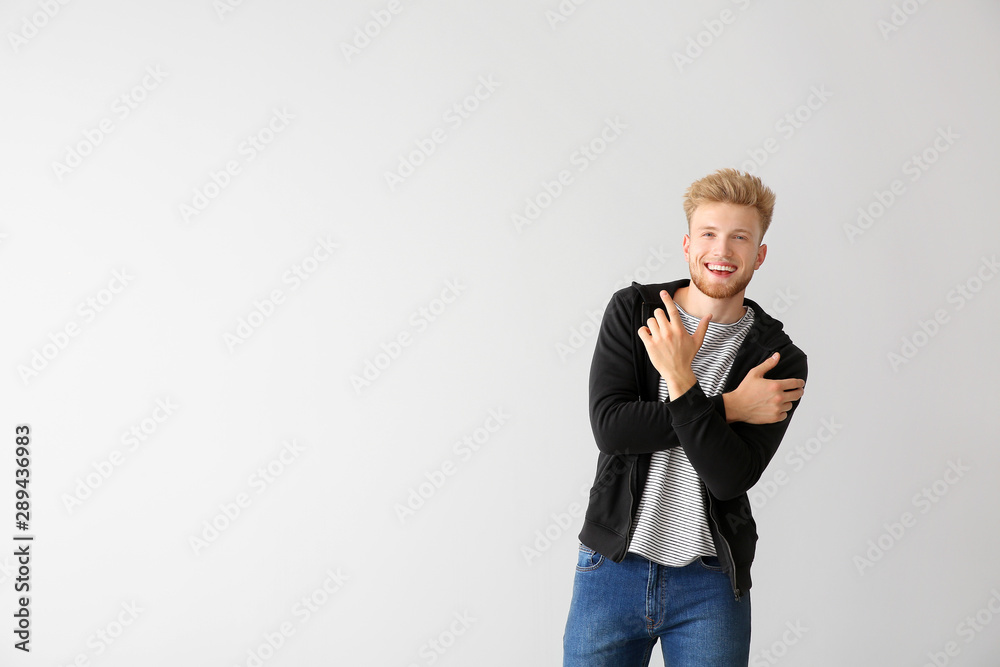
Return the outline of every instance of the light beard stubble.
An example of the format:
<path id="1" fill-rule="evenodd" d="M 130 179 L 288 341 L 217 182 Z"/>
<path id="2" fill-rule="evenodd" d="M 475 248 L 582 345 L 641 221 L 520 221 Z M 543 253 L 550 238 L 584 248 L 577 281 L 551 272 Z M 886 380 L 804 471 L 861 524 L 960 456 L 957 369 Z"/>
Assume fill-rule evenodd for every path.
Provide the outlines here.
<path id="1" fill-rule="evenodd" d="M 721 299 L 726 299 L 736 295 L 746 288 L 752 277 L 752 273 L 743 278 L 736 279 L 730 283 L 716 286 L 708 284 L 704 279 L 702 271 L 705 270 L 699 263 L 697 271 L 693 270 L 691 272 L 692 281 L 699 291 L 712 298 Z"/>

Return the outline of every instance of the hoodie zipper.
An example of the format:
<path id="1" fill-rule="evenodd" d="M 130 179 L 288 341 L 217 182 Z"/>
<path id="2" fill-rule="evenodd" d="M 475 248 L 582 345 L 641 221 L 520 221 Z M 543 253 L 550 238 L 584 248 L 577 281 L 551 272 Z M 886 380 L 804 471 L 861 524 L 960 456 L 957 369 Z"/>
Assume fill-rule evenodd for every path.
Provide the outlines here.
<path id="1" fill-rule="evenodd" d="M 731 585 L 733 588 L 735 600 L 738 602 L 740 599 L 741 593 L 740 589 L 735 586 L 735 564 L 732 555 L 730 545 L 722 533 L 714 516 L 712 509 L 712 500 L 706 489 L 705 495 L 708 499 L 708 514 L 714 526 L 719 537 L 726 548 L 726 555 L 731 574 Z"/>
<path id="2" fill-rule="evenodd" d="M 633 493 L 632 492 L 632 485 L 633 475 L 638 473 L 635 472 L 638 460 L 633 460 L 630 470 L 628 486 L 629 497 L 630 501 L 629 505 L 628 522 L 625 534 L 626 538 L 624 552 L 627 556 L 630 544 L 632 520 L 633 512 L 633 507 L 635 502 Z"/>

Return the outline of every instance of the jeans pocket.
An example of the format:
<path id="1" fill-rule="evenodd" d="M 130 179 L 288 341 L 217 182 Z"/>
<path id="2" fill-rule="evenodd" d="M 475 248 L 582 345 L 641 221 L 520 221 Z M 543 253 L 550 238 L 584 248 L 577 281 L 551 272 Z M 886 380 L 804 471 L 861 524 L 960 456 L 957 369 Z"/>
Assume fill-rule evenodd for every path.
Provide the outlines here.
<path id="1" fill-rule="evenodd" d="M 604 563 L 604 556 L 601 554 L 581 543 L 580 542 L 578 554 L 578 561 L 575 569 L 579 572 L 589 572 L 597 569 Z"/>
<path id="2" fill-rule="evenodd" d="M 701 556 L 698 560 L 699 564 L 705 569 L 710 571 L 719 572 L 725 571 L 721 562 L 717 556 Z"/>

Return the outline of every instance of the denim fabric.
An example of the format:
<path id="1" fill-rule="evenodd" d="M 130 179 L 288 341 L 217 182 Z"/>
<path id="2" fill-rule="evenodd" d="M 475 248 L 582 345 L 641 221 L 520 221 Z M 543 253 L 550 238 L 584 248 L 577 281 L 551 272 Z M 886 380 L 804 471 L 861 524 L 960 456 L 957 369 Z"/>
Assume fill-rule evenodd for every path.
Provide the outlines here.
<path id="1" fill-rule="evenodd" d="M 665 667 L 746 667 L 749 659 L 750 637 L 750 599 L 749 592 L 736 601 L 730 581 L 716 556 L 704 556 L 683 567 L 670 567 L 658 564 L 634 553 L 628 553 L 622 563 L 616 563 L 585 545 L 580 544 L 569 614 L 563 638 L 565 667 L 646 667 L 656 643 L 660 641 Z"/>

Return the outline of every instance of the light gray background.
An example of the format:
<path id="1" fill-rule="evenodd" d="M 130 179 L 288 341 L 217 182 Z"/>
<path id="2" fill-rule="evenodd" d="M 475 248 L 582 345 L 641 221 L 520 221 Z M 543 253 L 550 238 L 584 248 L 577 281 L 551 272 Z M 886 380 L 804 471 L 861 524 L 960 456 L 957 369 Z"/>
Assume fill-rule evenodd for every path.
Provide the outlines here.
<path id="1" fill-rule="evenodd" d="M 1000 241 L 995 204 L 1000 108 L 996 2 L 610 2 L 560 3 L 556 0 L 402 2 L 383 28 L 389 2 L 243 2 L 224 12 L 210 0 L 150 4 L 103 0 L 48 4 L 18 0 L 3 5 L 0 262 L 3 368 L 2 511 L 13 530 L 13 428 L 20 422 L 33 426 L 33 652 L 22 656 L 6 631 L 3 664 L 250 665 L 263 648 L 265 665 L 559 665 L 582 515 L 597 456 L 587 412 L 587 379 L 598 319 L 616 288 L 684 277 L 682 192 L 690 182 L 722 166 L 752 167 L 778 195 L 766 261 L 747 290 L 810 356 L 809 387 L 783 444 L 754 492 L 760 538 L 753 585 L 753 665 L 925 665 L 995 665 L 1000 652 L 998 548 L 995 347 L 1000 280 L 993 280 Z M 439 128 L 444 139 L 405 182 L 391 189 L 385 176 Z M 233 351 L 224 339 L 275 289 L 285 300 Z M 231 159 L 241 168 L 204 210 L 186 221 L 181 211 Z M 252 502 L 197 554 L 189 542 L 243 492 Z M 320 238 L 338 246 L 297 289 L 282 276 L 311 257 Z M 251 162 L 239 146 L 269 125 L 276 110 L 293 116 Z M 0 597 L 8 627 L 15 602 L 12 545 L 0 556 Z M 262 491 L 250 478 L 293 440 L 301 450 Z M 859 207 L 875 209 L 897 179 L 899 192 L 880 218 L 851 237 Z M 88 155 L 61 179 L 54 164 L 81 145 Z M 514 225 L 529 199 L 548 204 L 530 225 Z M 367 24 L 374 37 L 349 59 L 343 50 Z M 563 169 L 572 177 L 552 201 L 541 194 Z M 371 361 L 383 367 L 360 391 L 351 383 Z M 76 506 L 65 503 L 88 478 L 101 484 Z M 460 127 L 444 114 L 477 93 Z M 410 516 L 397 512 L 422 485 L 427 498 Z M 581 171 L 578 150 L 592 142 L 603 151 Z M 19 371 L 46 349 L 51 357 L 35 376 Z M 272 652 L 265 643 L 284 623 L 294 631 Z M 146 440 L 130 451 L 122 434 L 146 426 Z M 97 145 L 85 145 L 104 118 L 113 128 Z M 611 143 L 595 141 L 608 121 L 621 128 Z M 145 98 L 123 119 L 121 95 Z M 104 299 L 101 313 L 87 320 L 86 299 Z M 915 173 L 909 160 L 925 153 L 934 163 Z M 307 618 L 296 605 L 309 596 L 320 602 Z M 157 399 L 178 406 L 160 424 Z M 59 331 L 79 326 L 58 350 Z M 402 334 L 408 344 L 380 358 Z M 937 483 L 936 503 L 919 499 Z"/>

